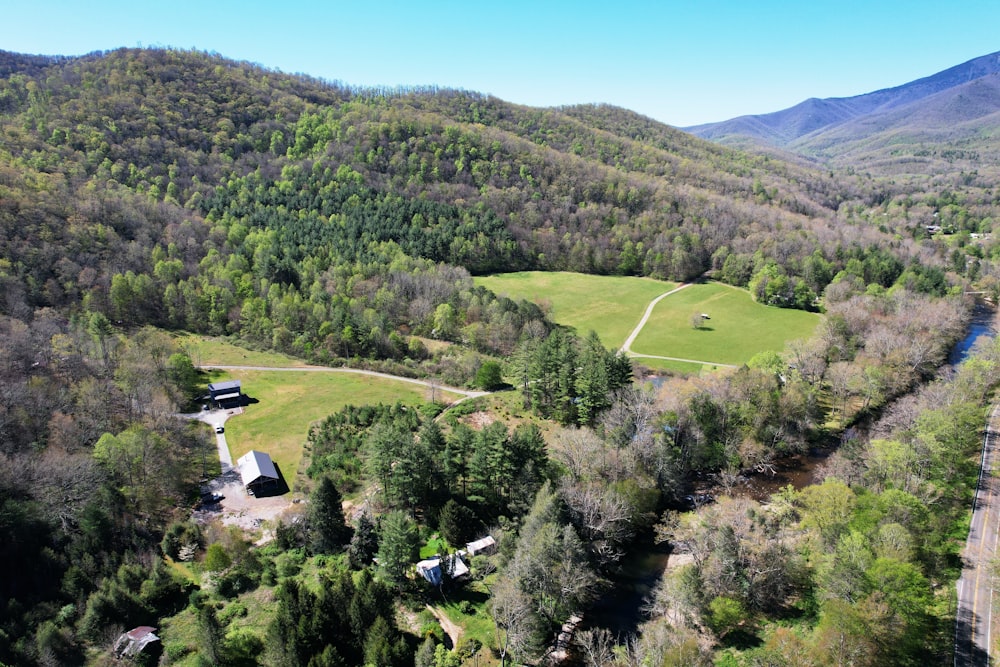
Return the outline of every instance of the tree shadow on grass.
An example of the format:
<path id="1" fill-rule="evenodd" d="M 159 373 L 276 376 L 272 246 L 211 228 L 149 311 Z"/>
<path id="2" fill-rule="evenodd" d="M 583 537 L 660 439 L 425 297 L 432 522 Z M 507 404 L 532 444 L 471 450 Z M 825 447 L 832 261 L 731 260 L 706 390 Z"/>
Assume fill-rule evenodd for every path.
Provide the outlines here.
<path id="1" fill-rule="evenodd" d="M 763 642 L 761 638 L 748 629 L 738 628 L 725 635 L 721 642 L 724 647 L 731 647 L 742 651 L 760 646 Z"/>

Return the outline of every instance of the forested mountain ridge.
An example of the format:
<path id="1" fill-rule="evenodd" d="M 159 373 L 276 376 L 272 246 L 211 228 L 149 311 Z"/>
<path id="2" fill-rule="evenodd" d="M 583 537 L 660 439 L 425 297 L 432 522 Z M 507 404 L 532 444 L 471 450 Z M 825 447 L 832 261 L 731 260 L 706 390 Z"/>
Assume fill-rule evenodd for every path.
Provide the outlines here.
<path id="1" fill-rule="evenodd" d="M 708 664 L 715 646 L 766 640 L 757 655 L 814 654 L 773 664 L 829 664 L 867 655 L 867 664 L 915 664 L 951 636 L 945 605 L 934 606 L 955 551 L 950 540 L 975 480 L 969 464 L 978 448 L 978 404 L 998 382 L 995 358 L 986 356 L 954 375 L 955 396 L 938 383 L 921 401 L 885 406 L 931 378 L 963 329 L 965 282 L 992 276 L 992 245 L 970 233 L 992 229 L 993 196 L 969 201 L 961 189 L 920 198 L 893 184 L 725 149 L 613 106 L 530 109 L 464 91 L 354 89 L 200 53 L 167 50 L 118 50 L 74 59 L 0 54 L 0 562 L 27 575 L 0 580 L 0 663 L 112 665 L 111 646 L 123 627 L 164 625 L 164 661 L 169 664 L 448 666 L 536 659 L 569 617 L 605 590 L 603 581 L 663 510 L 683 508 L 694 476 L 716 475 L 726 485 L 748 470 L 764 470 L 864 414 L 885 408 L 901 439 L 871 446 L 852 441 L 833 459 L 832 474 L 850 482 L 782 494 L 775 513 L 728 500 L 683 520 L 668 512 L 658 533 L 692 549 L 693 563 L 662 583 L 642 638 L 611 652 L 611 636 L 595 636 L 592 664 Z M 203 529 L 189 519 L 200 479 L 213 472 L 214 440 L 176 416 L 205 392 L 195 366 L 175 338 L 154 325 L 239 338 L 247 346 L 283 350 L 318 363 L 381 367 L 448 383 L 521 387 L 492 398 L 498 401 L 481 422 L 433 406 L 351 406 L 317 424 L 306 446 L 314 489 L 300 522 L 274 525 L 274 540 L 262 548 L 239 530 Z M 598 337 L 555 327 L 536 304 L 497 296 L 472 282 L 470 273 L 535 267 L 690 279 L 706 272 L 748 288 L 760 302 L 827 312 L 815 339 L 790 344 L 786 358 L 769 352 L 728 374 L 670 378 L 659 392 L 633 385 L 631 360 L 608 350 Z M 484 651 L 470 640 L 451 652 L 434 628 L 398 628 L 400 604 L 422 610 L 427 592 L 408 576 L 418 545 L 436 529 L 453 547 L 496 524 L 500 554 L 471 563 L 476 578 L 491 577 L 458 607 L 479 628 Z M 340 491 L 370 490 L 351 536 Z M 770 627 L 772 618 L 795 619 L 795 642 Z M 927 233 L 935 220 L 955 234 Z"/>
<path id="2" fill-rule="evenodd" d="M 952 170 L 957 160 L 963 166 L 997 165 L 1000 147 L 992 138 L 999 123 L 1000 97 L 996 91 L 996 80 L 1000 72 L 999 52 L 976 58 L 932 75 L 901 85 L 851 97 L 818 99 L 812 98 L 790 108 L 770 113 L 738 117 L 731 120 L 684 128 L 697 136 L 736 146 L 759 144 L 777 146 L 794 153 L 840 165 L 862 166 L 880 173 L 926 173 Z"/>
<path id="3" fill-rule="evenodd" d="M 684 280 L 716 268 L 725 280 L 744 285 L 772 264 L 787 278 L 770 298 L 774 303 L 807 305 L 852 256 L 864 259 L 876 245 L 893 246 L 895 255 L 933 265 L 935 252 L 861 224 L 843 224 L 836 212 L 847 204 L 865 207 L 888 196 L 881 187 L 866 179 L 835 180 L 831 174 L 722 148 L 624 110 L 603 106 L 533 109 L 462 91 L 353 89 L 194 52 L 125 49 L 75 58 L 4 57 L 5 67 L 18 70 L 0 80 L 4 236 L 0 241 L 9 311 L 87 302 L 120 321 L 147 321 L 218 333 L 241 331 L 244 318 L 256 312 L 273 322 L 276 301 L 302 299 L 302 289 L 349 299 L 362 296 L 330 272 L 374 279 L 400 250 L 413 260 L 457 265 L 473 272 L 534 268 L 645 275 Z M 429 330 L 433 325 L 426 309 L 391 321 L 341 324 L 335 330 Z M 290 341 L 311 328 L 305 343 L 321 343 L 311 313 L 285 317 Z M 246 308 L 251 296 L 262 298 L 275 288 L 281 296 Z M 342 352 L 373 349 L 335 339 Z M 325 312 L 320 321 L 344 322 L 345 316 Z M 400 299 L 427 303 L 412 291 Z"/>

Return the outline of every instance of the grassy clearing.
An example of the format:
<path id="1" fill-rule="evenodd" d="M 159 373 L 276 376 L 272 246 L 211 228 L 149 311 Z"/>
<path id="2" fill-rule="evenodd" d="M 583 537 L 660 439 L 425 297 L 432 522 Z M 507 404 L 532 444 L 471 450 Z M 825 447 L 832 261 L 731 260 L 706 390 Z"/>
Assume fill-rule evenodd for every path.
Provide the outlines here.
<path id="1" fill-rule="evenodd" d="M 495 293 L 517 299 L 527 299 L 550 309 L 549 316 L 557 323 L 575 327 L 580 335 L 585 335 L 591 330 L 596 331 L 605 346 L 617 348 L 622 345 L 628 335 L 638 323 L 650 301 L 675 287 L 675 283 L 637 277 L 601 276 L 563 272 L 546 272 L 530 271 L 479 277 L 474 280 Z"/>
<path id="2" fill-rule="evenodd" d="M 436 534 L 422 546 L 419 551 L 419 558 L 424 559 L 430 558 L 440 553 L 444 553 L 448 551 L 448 543 L 442 538 Z"/>
<path id="3" fill-rule="evenodd" d="M 182 578 L 193 583 L 198 584 L 199 578 L 195 573 L 189 563 L 177 561 L 165 556 L 165 562 L 170 569 Z"/>
<path id="4" fill-rule="evenodd" d="M 308 365 L 304 361 L 276 352 L 263 352 L 246 349 L 220 338 L 186 333 L 172 334 L 177 340 L 179 345 L 185 350 L 196 366 L 207 365 L 231 365 L 281 367 L 300 367 Z"/>
<path id="5" fill-rule="evenodd" d="M 357 405 L 401 402 L 415 406 L 426 402 L 427 388 L 406 382 L 357 374 L 329 372 L 246 371 L 217 371 L 210 374 L 212 381 L 239 379 L 245 393 L 255 402 L 245 408 L 245 413 L 231 418 L 226 424 L 226 437 L 234 462 L 252 448 L 269 453 L 292 490 L 295 486 L 296 477 L 310 425 L 349 404 Z M 453 401 L 456 396 L 438 389 L 438 400 Z"/>
<path id="6" fill-rule="evenodd" d="M 484 646 L 495 646 L 496 642 L 494 623 L 487 609 L 489 594 L 482 582 L 473 582 L 450 593 L 447 599 L 440 600 L 435 606 L 445 614 L 452 623 L 461 627 L 463 631 L 463 639 L 476 639 Z M 490 652 L 485 650 L 480 653 L 480 665 L 486 665 Z"/>
<path id="7" fill-rule="evenodd" d="M 189 606 L 174 616 L 161 619 L 158 624 L 158 632 L 166 654 L 170 657 L 170 664 L 185 667 L 195 667 L 201 664 L 198 658 L 197 651 L 200 634 L 194 608 Z"/>
<path id="8" fill-rule="evenodd" d="M 759 352 L 769 350 L 781 352 L 788 341 L 812 336 L 820 321 L 819 315 L 802 311 L 765 306 L 754 302 L 747 291 L 718 283 L 692 285 L 661 301 L 632 347 L 633 352 L 701 361 L 740 365 Z M 690 317 L 697 312 L 711 315 L 701 329 L 693 329 Z"/>
<path id="9" fill-rule="evenodd" d="M 241 595 L 235 600 L 221 602 L 214 600 L 208 603 L 214 605 L 225 635 L 230 636 L 237 632 L 249 632 L 262 640 L 266 638 L 267 628 L 276 613 L 276 608 L 273 602 L 273 589 L 269 587 L 263 587 Z M 201 641 L 202 634 L 198 624 L 196 609 L 192 606 L 188 606 L 173 616 L 160 619 L 158 632 L 166 653 L 170 656 L 170 664 L 182 667 L 198 667 L 204 663 L 198 656 L 197 649 Z"/>

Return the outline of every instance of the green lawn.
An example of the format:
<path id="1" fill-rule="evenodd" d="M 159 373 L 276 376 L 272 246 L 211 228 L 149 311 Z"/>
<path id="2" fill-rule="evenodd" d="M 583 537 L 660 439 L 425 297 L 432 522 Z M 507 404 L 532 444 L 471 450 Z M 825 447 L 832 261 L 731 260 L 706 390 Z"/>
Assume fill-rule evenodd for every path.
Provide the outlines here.
<path id="1" fill-rule="evenodd" d="M 437 554 L 445 552 L 447 548 L 447 543 L 442 537 L 434 537 L 419 549 L 419 558 L 424 559 L 431 558 Z"/>
<path id="2" fill-rule="evenodd" d="M 756 303 L 747 291 L 718 283 L 691 285 L 659 302 L 646 325 L 631 348 L 635 354 L 646 354 L 717 363 L 739 365 L 744 363 L 757 353 L 766 350 L 782 351 L 787 341 L 811 337 L 820 321 L 820 316 L 814 313 L 766 306 Z M 703 312 L 711 317 L 700 330 L 691 326 L 691 315 Z"/>
<path id="3" fill-rule="evenodd" d="M 211 373 L 212 381 L 239 379 L 244 393 L 256 402 L 246 406 L 244 414 L 232 417 L 226 423 L 226 437 L 234 461 L 251 449 L 267 452 L 275 462 L 290 488 L 294 488 L 303 448 L 310 425 L 349 404 L 357 405 L 401 402 L 416 405 L 427 401 L 428 389 L 411 383 L 363 375 L 333 372 L 255 371 L 218 371 Z M 451 401 L 458 397 L 438 389 L 438 400 Z"/>
<path id="4" fill-rule="evenodd" d="M 496 646 L 495 626 L 488 610 L 489 592 L 482 582 L 472 582 L 453 591 L 446 600 L 440 601 L 436 606 L 454 623 L 463 629 L 463 639 L 475 640 L 485 647 Z M 486 649 L 481 651 L 477 664 L 484 665 L 494 664 L 490 650 Z M 496 575 L 491 575 L 491 580 L 495 581 Z M 462 605 L 466 600 L 469 606 Z"/>
<path id="5" fill-rule="evenodd" d="M 222 338 L 202 336 L 195 334 L 174 334 L 180 347 L 186 351 L 195 366 L 212 365 L 231 365 L 281 367 L 300 367 L 308 364 L 304 361 L 276 352 L 263 352 L 250 350 L 231 343 Z"/>
<path id="6" fill-rule="evenodd" d="M 479 277 L 475 279 L 476 285 L 482 285 L 499 295 L 505 295 L 514 299 L 526 299 L 550 308 L 549 317 L 557 323 L 575 327 L 582 337 L 592 330 L 597 332 L 605 346 L 615 348 L 621 346 L 630 332 L 637 325 L 649 303 L 658 296 L 676 287 L 674 283 L 638 277 L 600 276 L 563 272 L 548 272 L 530 271 Z"/>

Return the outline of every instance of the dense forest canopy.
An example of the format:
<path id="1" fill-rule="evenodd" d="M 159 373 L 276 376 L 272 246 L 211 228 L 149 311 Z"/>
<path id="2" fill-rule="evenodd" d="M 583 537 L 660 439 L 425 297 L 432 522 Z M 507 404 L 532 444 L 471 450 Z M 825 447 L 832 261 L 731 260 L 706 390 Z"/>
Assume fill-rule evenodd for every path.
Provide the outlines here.
<path id="1" fill-rule="evenodd" d="M 788 664 L 796 650 L 820 665 L 842 658 L 837 647 L 890 664 L 912 665 L 948 626 L 935 592 L 954 562 L 953 528 L 961 522 L 981 404 L 997 383 L 995 350 L 946 380 L 931 383 L 969 315 L 960 293 L 970 285 L 995 293 L 993 222 L 997 202 L 986 175 L 959 173 L 896 182 L 722 147 L 606 104 L 535 110 L 464 90 L 353 88 L 200 53 L 162 49 L 123 49 L 73 58 L 0 54 L 0 560 L 24 575 L 0 582 L 0 662 L 8 664 L 104 664 L 121 628 L 179 617 L 197 638 L 164 646 L 164 664 L 287 665 L 456 665 L 482 648 L 471 641 L 451 652 L 434 632 L 402 628 L 399 606 L 430 602 L 407 573 L 432 530 L 454 547 L 492 530 L 499 553 L 472 560 L 472 615 L 490 616 L 492 660 L 535 659 L 571 615 L 601 595 L 635 541 L 654 532 L 690 549 L 694 561 L 658 586 L 642 637 L 612 652 L 609 637 L 595 631 L 581 644 L 591 664 L 704 663 L 744 630 L 761 641 L 736 664 Z M 288 352 L 313 362 L 371 367 L 506 393 L 512 402 L 478 425 L 461 409 L 349 406 L 301 433 L 309 455 L 302 471 L 312 490 L 306 510 L 261 547 L 240 532 L 188 521 L 200 480 L 217 471 L 208 434 L 175 418 L 203 393 L 204 376 L 164 328 L 231 337 L 250 347 Z M 473 283 L 471 275 L 520 269 L 566 270 L 690 281 L 709 277 L 747 288 L 762 304 L 825 311 L 816 338 L 792 343 L 784 356 L 763 353 L 729 375 L 669 378 L 659 392 L 632 384 L 632 362 L 591 334 L 556 327 L 538 304 L 501 297 Z M 785 492 L 771 510 L 731 500 L 683 518 L 697 478 L 710 475 L 724 488 L 859 422 L 876 422 L 879 440 L 848 445 L 833 458 L 824 491 Z M 269 602 L 255 629 L 239 624 L 258 593 Z M 879 587 L 905 582 L 891 614 Z M 778 616 L 796 621 L 792 638 L 769 622 Z M 345 518 L 343 493 L 364 507 Z M 956 411 L 929 409 L 938 398 Z"/>
<path id="2" fill-rule="evenodd" d="M 407 256 L 462 266 L 473 272 L 534 268 L 647 275 L 688 280 L 730 262 L 746 267 L 725 276 L 744 285 L 771 260 L 818 295 L 846 262 L 845 255 L 884 246 L 903 261 L 936 264 L 934 250 L 882 232 L 853 218 L 891 196 L 885 184 L 858 177 L 840 180 L 824 172 L 724 149 L 612 106 L 529 109 L 468 92 L 447 90 L 359 91 L 197 53 L 166 50 L 121 50 L 27 66 L 0 81 L 7 220 L 31 218 L 4 234 L 4 255 L 30 306 L 77 302 L 85 293 L 106 301 L 114 274 L 160 272 L 160 284 L 196 277 L 174 300 L 184 309 L 195 299 L 238 308 L 250 293 L 264 298 L 270 284 L 308 291 L 310 278 L 284 265 L 302 263 L 317 274 L 334 262 L 366 262 L 380 243 L 395 242 Z M 229 255 L 251 253 L 268 285 L 243 286 L 247 271 Z M 817 252 L 831 265 L 829 275 L 807 275 L 806 260 Z M 57 248 L 80 248 L 79 258 L 58 268 Z M 227 265 L 226 275 L 205 275 L 201 262 Z M 205 329 L 197 313 L 174 323 Z M 114 263 L 92 256 L 104 250 L 118 258 Z M 226 315 L 209 313 L 205 320 L 222 320 Z M 217 322 L 230 332 L 240 324 Z"/>

